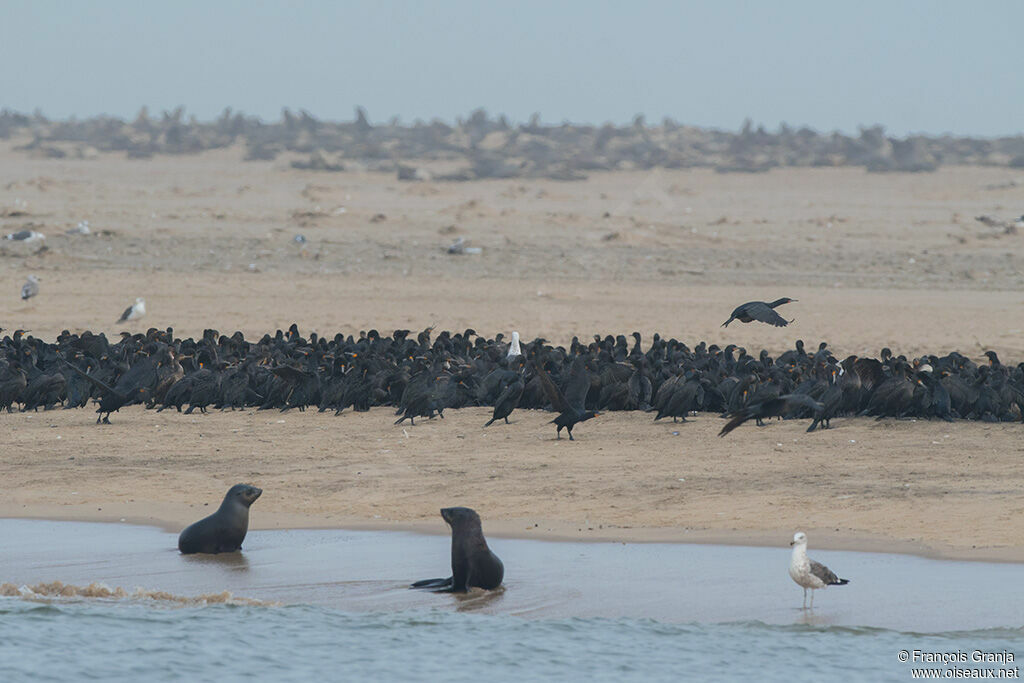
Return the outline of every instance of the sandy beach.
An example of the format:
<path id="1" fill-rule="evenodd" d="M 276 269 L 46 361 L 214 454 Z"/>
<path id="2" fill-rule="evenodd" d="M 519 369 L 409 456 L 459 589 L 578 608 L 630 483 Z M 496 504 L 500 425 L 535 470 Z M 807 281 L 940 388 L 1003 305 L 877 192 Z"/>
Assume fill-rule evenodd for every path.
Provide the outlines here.
<path id="1" fill-rule="evenodd" d="M 178 336 L 200 335 L 205 327 L 257 336 L 296 322 L 305 334 L 428 327 L 543 337 L 557 344 L 597 334 L 652 334 L 780 352 L 801 338 L 810 346 L 826 340 L 836 355 L 959 351 L 977 359 L 992 348 L 1006 364 L 1024 361 L 1024 236 L 997 234 L 974 220 L 975 215 L 1018 216 L 1024 203 L 1024 173 L 1005 169 L 945 167 L 932 174 L 869 174 L 860 169 L 780 169 L 754 176 L 698 170 L 595 174 L 585 182 L 498 180 L 463 183 L 399 182 L 391 174 L 297 172 L 285 160 L 243 163 L 241 149 L 139 161 L 106 154 L 87 160 L 32 160 L 6 142 L 0 148 L 0 224 L 3 234 L 30 226 L 47 235 L 45 251 L 5 242 L 0 251 L 0 325 L 51 340 L 62 330 L 118 332 L 172 326 Z M 203 514 L 236 481 L 251 481 L 266 490 L 253 512 L 254 528 L 394 528 L 441 531 L 437 508 L 458 503 L 478 509 L 490 534 L 592 540 L 663 540 L 784 545 L 797 527 L 813 534 L 818 548 L 907 551 L 954 558 L 1024 561 L 1024 489 L 1022 424 L 836 419 L 832 430 L 805 435 L 801 420 L 740 429 L 719 440 L 720 419 L 704 414 L 686 424 L 652 423 L 650 415 L 611 413 L 579 426 L 577 442 L 555 441 L 548 413 L 517 410 L 510 424 L 481 429 L 489 409 L 448 410 L 444 419 L 395 428 L 390 410 L 341 414 L 253 411 L 188 416 L 133 407 L 112 415 L 113 426 L 96 427 L 91 409 L 0 415 L 0 516 L 147 523 L 175 529 Z M 791 296 L 791 327 L 720 326 L 737 303 Z M 146 297 L 148 317 L 124 328 L 113 323 L 135 296 Z M 41 295 L 23 304 L 17 293 L 29 272 L 41 278 Z M 479 255 L 448 256 L 443 248 L 460 236 L 483 250 Z M 63 234 L 83 219 L 91 223 L 89 237 Z"/>

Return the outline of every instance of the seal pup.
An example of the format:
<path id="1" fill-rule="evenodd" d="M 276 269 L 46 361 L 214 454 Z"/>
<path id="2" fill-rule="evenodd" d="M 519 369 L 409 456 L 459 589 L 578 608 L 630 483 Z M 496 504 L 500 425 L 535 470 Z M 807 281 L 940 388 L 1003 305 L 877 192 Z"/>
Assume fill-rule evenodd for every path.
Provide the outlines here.
<path id="1" fill-rule="evenodd" d="M 246 484 L 236 484 L 230 488 L 218 510 L 211 515 L 185 528 L 181 533 L 178 540 L 178 549 L 182 554 L 205 553 L 215 554 L 240 550 L 247 532 L 249 517 L 249 507 L 262 495 L 262 489 Z"/>
<path id="2" fill-rule="evenodd" d="M 21 290 L 21 296 L 22 300 L 26 300 L 39 294 L 39 280 L 35 275 L 29 274 L 27 280 Z"/>
<path id="3" fill-rule="evenodd" d="M 502 562 L 489 548 L 483 534 L 479 515 L 472 509 L 464 507 L 452 507 L 439 510 L 441 515 L 452 529 L 452 576 L 445 579 L 428 579 L 415 582 L 409 587 L 436 589 L 436 592 L 465 592 L 474 587 L 490 590 L 498 588 L 502 584 L 504 570 Z"/>
<path id="4" fill-rule="evenodd" d="M 121 315 L 117 322 L 120 323 L 131 320 L 135 320 L 145 316 L 146 311 L 144 298 L 138 297 L 132 305 L 127 308 Z"/>
<path id="5" fill-rule="evenodd" d="M 796 532 L 790 545 L 793 549 L 789 571 L 791 578 L 804 589 L 804 601 L 803 608 L 807 608 L 807 590 L 811 589 L 811 608 L 813 608 L 814 591 L 825 588 L 830 585 L 845 585 L 850 582 L 846 579 L 841 579 L 827 567 L 815 561 L 810 560 L 807 555 L 807 535 L 802 532 Z"/>

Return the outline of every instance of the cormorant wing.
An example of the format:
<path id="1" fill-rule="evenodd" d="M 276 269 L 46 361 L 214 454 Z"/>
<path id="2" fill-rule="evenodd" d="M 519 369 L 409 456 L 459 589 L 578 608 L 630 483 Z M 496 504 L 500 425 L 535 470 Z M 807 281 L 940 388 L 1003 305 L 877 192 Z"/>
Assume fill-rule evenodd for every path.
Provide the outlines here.
<path id="1" fill-rule="evenodd" d="M 860 378 L 863 386 L 870 391 L 884 382 L 886 378 L 885 372 L 880 361 L 874 358 L 858 358 L 854 363 L 854 370 Z"/>
<path id="2" fill-rule="evenodd" d="M 788 325 L 788 321 L 786 320 L 773 309 L 763 302 L 751 302 L 745 306 L 747 314 L 753 319 L 762 322 L 781 327 Z"/>
<path id="3" fill-rule="evenodd" d="M 512 396 L 518 393 L 522 393 L 524 386 L 522 379 L 518 377 L 515 380 L 506 384 L 502 392 L 494 402 L 495 406 L 499 405 L 506 401 L 510 400 Z"/>
<path id="4" fill-rule="evenodd" d="M 540 381 L 545 393 L 555 410 L 561 413 L 569 412 L 569 405 L 564 396 L 541 365 L 535 363 L 534 368 Z"/>
<path id="5" fill-rule="evenodd" d="M 804 407 L 818 413 L 824 409 L 824 405 L 805 394 L 788 394 L 777 397 L 769 398 L 736 412 L 721 430 L 717 436 L 723 437 L 748 420 L 755 418 L 763 418 L 782 416 L 796 407 Z"/>
<path id="6" fill-rule="evenodd" d="M 729 319 L 722 324 L 722 327 L 726 327 L 734 320 L 738 319 L 743 312 L 745 308 L 748 304 L 744 304 L 734 309 L 729 318 Z"/>
<path id="7" fill-rule="evenodd" d="M 291 383 L 296 383 L 304 379 L 313 377 L 312 373 L 287 365 L 282 365 L 270 369 L 275 375 Z"/>
<path id="8" fill-rule="evenodd" d="M 785 402 L 787 410 L 791 410 L 795 407 L 802 407 L 807 408 L 815 412 L 818 412 L 824 409 L 824 404 L 814 399 L 806 394 L 787 394 L 779 397 L 779 399 Z"/>
<path id="9" fill-rule="evenodd" d="M 122 398 L 126 398 L 124 394 L 122 394 L 100 380 L 90 375 L 79 368 L 62 357 L 60 357 L 61 361 L 75 372 L 83 377 L 98 388 L 111 394 Z"/>
<path id="10" fill-rule="evenodd" d="M 729 421 L 723 426 L 718 435 L 719 437 L 723 437 L 748 420 L 756 416 L 748 410 L 741 410 L 734 414 Z"/>
<path id="11" fill-rule="evenodd" d="M 590 378 L 585 366 L 585 362 L 582 356 L 578 356 L 573 362 L 570 371 L 564 395 L 567 404 L 574 410 L 582 413 L 585 409 L 585 400 L 590 388 Z"/>

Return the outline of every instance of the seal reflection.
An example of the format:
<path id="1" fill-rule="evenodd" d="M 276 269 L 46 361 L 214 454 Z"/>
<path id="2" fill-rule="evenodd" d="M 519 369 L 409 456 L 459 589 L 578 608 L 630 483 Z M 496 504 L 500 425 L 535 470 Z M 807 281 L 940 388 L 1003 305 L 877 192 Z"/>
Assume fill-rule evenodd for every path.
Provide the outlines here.
<path id="1" fill-rule="evenodd" d="M 464 593 L 453 593 L 455 600 L 455 607 L 457 612 L 474 612 L 483 610 L 488 607 L 497 606 L 503 598 L 506 591 L 505 586 L 501 586 L 492 590 L 486 590 L 478 588 L 474 588 Z"/>
<path id="2" fill-rule="evenodd" d="M 245 572 L 250 569 L 250 564 L 248 559 L 243 552 L 238 551 L 228 553 L 180 555 L 181 559 L 187 562 L 202 565 L 206 565 L 219 566 L 228 571 Z"/>

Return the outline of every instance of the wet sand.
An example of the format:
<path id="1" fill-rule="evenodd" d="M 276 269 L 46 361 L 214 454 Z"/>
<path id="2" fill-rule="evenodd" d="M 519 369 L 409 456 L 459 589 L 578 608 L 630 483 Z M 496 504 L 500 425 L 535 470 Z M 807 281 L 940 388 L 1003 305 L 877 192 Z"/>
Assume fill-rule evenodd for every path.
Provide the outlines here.
<path id="1" fill-rule="evenodd" d="M 0 145 L 0 230 L 32 227 L 47 234 L 45 252 L 0 244 L 0 316 L 6 329 L 26 328 L 49 341 L 63 329 L 120 332 L 113 320 L 137 296 L 146 296 L 148 316 L 127 330 L 172 326 L 178 335 L 200 335 L 205 327 L 257 336 L 292 323 L 325 334 L 427 327 L 510 333 L 568 343 L 573 335 L 652 333 L 779 353 L 802 337 L 811 347 L 826 339 L 838 356 L 890 347 L 900 354 L 998 351 L 1005 364 L 1024 360 L 1024 235 L 998 235 L 973 220 L 974 215 L 1017 216 L 1024 198 L 1024 174 L 1008 169 L 950 167 L 933 174 L 868 174 L 856 169 L 787 169 L 749 177 L 699 170 L 596 174 L 585 182 L 517 181 L 401 183 L 383 174 L 297 172 L 286 162 L 242 162 L 242 149 L 140 162 L 105 154 L 93 160 L 37 160 L 9 150 L 14 141 Z M 450 411 L 446 419 L 399 428 L 388 410 L 338 416 L 247 412 L 189 416 L 130 408 L 113 415 L 114 426 L 96 428 L 91 410 L 0 416 L 5 445 L 0 454 L 1 516 L 142 522 L 176 529 L 219 501 L 228 486 L 246 479 L 266 489 L 253 523 L 258 527 L 430 528 L 440 506 L 458 503 L 477 507 L 494 534 L 590 540 L 681 540 L 773 544 L 802 527 L 820 547 L 890 550 L 972 559 L 1024 561 L 1024 521 L 1021 425 L 836 419 L 833 431 L 804 435 L 805 423 L 777 423 L 716 438 L 721 420 L 704 415 L 685 425 L 653 424 L 647 414 L 608 414 L 580 426 L 578 443 L 555 442 L 547 413 L 516 411 L 512 425 L 481 429 L 489 410 Z M 785 295 L 799 300 L 785 310 L 797 322 L 785 329 L 721 323 L 738 302 Z M 448 257 L 442 248 L 461 235 L 484 250 L 479 256 Z M 42 295 L 24 304 L 17 294 L 28 272 L 40 275 Z M 62 234 L 83 219 L 91 221 L 90 237 Z"/>
<path id="2" fill-rule="evenodd" d="M 408 533 L 327 530 L 251 531 L 242 552 L 216 556 L 181 556 L 175 549 L 177 535 L 145 526 L 4 520 L 0 529 L 8 549 L 0 563 L 0 581 L 13 586 L 36 586 L 40 595 L 52 595 L 55 589 L 37 584 L 58 581 L 79 589 L 97 583 L 126 589 L 129 594 L 173 604 L 189 604 L 184 597 L 209 594 L 214 602 L 255 600 L 281 604 L 314 604 L 364 613 L 436 609 L 537 618 L 590 617 L 629 617 L 681 623 L 755 622 L 825 626 L 869 626 L 920 633 L 1020 626 L 1019 611 L 1004 594 L 1020 570 L 1016 565 L 931 560 L 906 555 L 819 551 L 810 553 L 852 583 L 816 592 L 814 611 L 801 609 L 803 593 L 788 577 L 789 547 L 763 548 L 675 544 L 571 543 L 492 539 L 491 547 L 506 564 L 505 588 L 490 592 L 476 590 L 462 596 L 408 590 L 409 581 L 450 574 L 448 538 Z M 63 592 L 74 599 L 77 590 L 66 587 Z M 95 587 L 80 592 L 86 597 L 97 592 Z"/>
<path id="3" fill-rule="evenodd" d="M 6 488 L 0 516 L 125 521 L 178 529 L 218 505 L 228 487 L 238 481 L 254 482 L 265 490 L 251 515 L 254 528 L 324 527 L 421 529 L 437 526 L 439 506 L 459 503 L 478 509 L 491 532 L 514 536 L 587 540 L 688 541 L 776 544 L 799 528 L 815 535 L 817 547 L 908 551 L 963 559 L 1022 560 L 1020 525 L 1024 481 L 1020 479 L 1020 424 L 945 423 L 863 419 L 837 420 L 833 429 L 806 435 L 805 421 L 774 422 L 763 428 L 746 425 L 723 440 L 716 435 L 723 421 L 705 414 L 684 424 L 654 423 L 646 413 L 611 413 L 579 426 L 576 442 L 556 441 L 549 412 L 516 411 L 510 424 L 481 428 L 491 411 L 479 408 L 447 411 L 447 417 L 394 428 L 391 409 L 346 414 L 252 411 L 188 416 L 133 407 L 114 414 L 112 426 L 95 427 L 91 411 L 56 411 L 1 416 L 10 429 L 0 472 Z"/>

